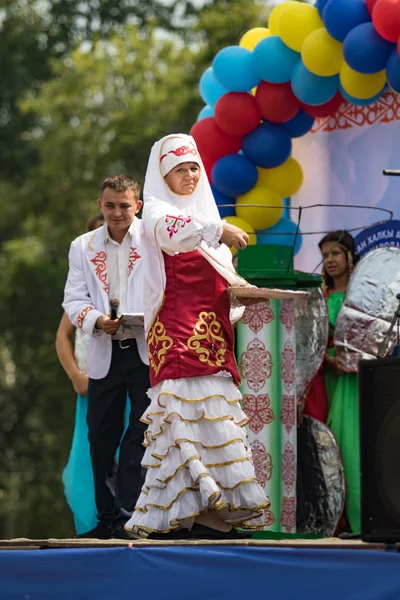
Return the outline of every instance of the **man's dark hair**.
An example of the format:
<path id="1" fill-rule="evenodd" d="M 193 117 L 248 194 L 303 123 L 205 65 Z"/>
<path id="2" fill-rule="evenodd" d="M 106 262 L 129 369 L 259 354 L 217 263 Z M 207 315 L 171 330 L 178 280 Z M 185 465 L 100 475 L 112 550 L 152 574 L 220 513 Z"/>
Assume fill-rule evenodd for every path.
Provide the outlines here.
<path id="1" fill-rule="evenodd" d="M 89 218 L 87 222 L 87 231 L 92 231 L 96 229 L 101 226 L 104 222 L 104 218 L 102 214 L 100 213 L 96 215 Z"/>
<path id="2" fill-rule="evenodd" d="M 109 188 L 117 192 L 123 192 L 131 189 L 134 191 L 137 201 L 140 197 L 140 187 L 138 183 L 133 180 L 130 176 L 126 175 L 114 175 L 116 176 L 109 177 L 105 179 L 101 187 L 101 195 L 105 189 Z"/>

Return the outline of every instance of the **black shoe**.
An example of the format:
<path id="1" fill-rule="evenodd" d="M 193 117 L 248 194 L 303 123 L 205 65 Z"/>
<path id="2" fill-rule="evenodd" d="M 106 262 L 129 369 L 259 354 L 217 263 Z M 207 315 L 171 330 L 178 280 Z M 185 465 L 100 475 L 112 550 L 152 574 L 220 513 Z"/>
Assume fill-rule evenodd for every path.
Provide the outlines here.
<path id="1" fill-rule="evenodd" d="M 155 539 L 160 540 L 173 540 L 190 539 L 192 538 L 191 531 L 185 528 L 177 530 L 172 530 L 166 533 L 153 532 L 148 535 L 147 539 L 151 540 Z"/>
<path id="2" fill-rule="evenodd" d="M 240 540 L 243 539 L 252 539 L 253 537 L 252 533 L 243 531 L 240 531 L 234 528 L 232 528 L 232 530 L 228 533 L 231 535 L 231 539 L 236 539 Z"/>
<path id="3" fill-rule="evenodd" d="M 110 526 L 104 523 L 99 522 L 93 529 L 87 532 L 74 536 L 74 539 L 101 539 L 105 540 L 111 538 L 111 530 Z"/>
<path id="4" fill-rule="evenodd" d="M 111 538 L 125 540 L 136 540 L 140 539 L 140 537 L 129 531 L 125 529 L 123 525 L 120 525 L 113 530 L 110 536 Z"/>
<path id="5" fill-rule="evenodd" d="M 338 535 L 339 540 L 340 539 L 345 540 L 360 540 L 361 538 L 361 533 L 355 532 L 344 532 Z"/>
<path id="6" fill-rule="evenodd" d="M 245 539 L 252 538 L 252 535 L 240 532 L 233 528 L 228 532 L 224 532 L 198 523 L 194 523 L 191 531 L 191 535 L 192 539 L 200 539 L 223 540 L 232 540 Z"/>
<path id="7" fill-rule="evenodd" d="M 192 538 L 197 539 L 209 539 L 213 540 L 224 539 L 231 539 L 231 532 L 224 532 L 195 522 L 191 530 L 191 534 Z"/>

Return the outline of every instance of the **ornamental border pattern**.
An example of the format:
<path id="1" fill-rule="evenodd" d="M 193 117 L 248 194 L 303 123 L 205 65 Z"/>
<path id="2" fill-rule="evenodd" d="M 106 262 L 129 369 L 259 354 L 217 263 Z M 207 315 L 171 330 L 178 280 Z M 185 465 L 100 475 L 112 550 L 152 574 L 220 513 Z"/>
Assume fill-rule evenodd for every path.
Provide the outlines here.
<path id="1" fill-rule="evenodd" d="M 329 132 L 337 130 L 344 130 L 367 125 L 373 125 L 377 123 L 389 123 L 395 121 L 400 121 L 400 95 L 394 92 L 389 91 L 381 95 L 379 99 L 367 106 L 358 106 L 343 102 L 334 114 L 324 118 L 317 118 L 311 130 L 312 134 L 324 132 Z"/>

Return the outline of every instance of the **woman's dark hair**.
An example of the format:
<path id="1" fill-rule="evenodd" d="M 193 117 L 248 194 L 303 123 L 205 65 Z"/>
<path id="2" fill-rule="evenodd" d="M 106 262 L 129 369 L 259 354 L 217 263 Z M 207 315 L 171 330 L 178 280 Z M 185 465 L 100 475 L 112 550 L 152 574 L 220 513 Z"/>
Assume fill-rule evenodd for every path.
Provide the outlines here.
<path id="1" fill-rule="evenodd" d="M 100 213 L 88 219 L 87 224 L 87 231 L 92 231 L 97 228 L 101 226 L 104 222 L 104 218 L 102 214 Z"/>
<path id="2" fill-rule="evenodd" d="M 332 231 L 325 235 L 320 241 L 318 245 L 321 251 L 323 245 L 328 242 L 336 242 L 345 252 L 346 258 L 349 263 L 349 253 L 350 253 L 352 261 L 354 267 L 361 258 L 356 254 L 356 246 L 355 241 L 353 237 L 348 231 L 344 230 L 335 230 L 337 231 Z M 328 289 L 331 289 L 333 286 L 333 279 L 325 272 L 325 282 Z"/>

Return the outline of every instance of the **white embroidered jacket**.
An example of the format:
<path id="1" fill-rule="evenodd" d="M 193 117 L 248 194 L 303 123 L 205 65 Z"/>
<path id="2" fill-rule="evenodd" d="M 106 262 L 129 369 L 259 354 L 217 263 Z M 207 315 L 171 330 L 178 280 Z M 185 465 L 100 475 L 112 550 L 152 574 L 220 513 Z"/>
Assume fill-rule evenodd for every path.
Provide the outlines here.
<path id="1" fill-rule="evenodd" d="M 112 337 L 102 331 L 95 330 L 95 324 L 98 317 L 109 312 L 108 279 L 107 273 L 105 236 L 107 224 L 94 231 L 88 232 L 77 238 L 71 244 L 69 256 L 69 271 L 64 293 L 63 307 L 73 325 L 90 335 L 87 368 L 89 377 L 93 379 L 100 379 L 106 376 L 110 368 L 112 349 Z M 135 217 L 135 226 L 133 231 L 128 271 L 127 300 L 126 313 L 143 313 L 143 266 L 142 221 Z M 140 359 L 148 365 L 147 347 L 144 335 L 144 330 L 140 329 L 136 337 Z"/>

